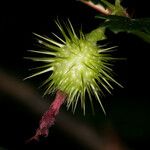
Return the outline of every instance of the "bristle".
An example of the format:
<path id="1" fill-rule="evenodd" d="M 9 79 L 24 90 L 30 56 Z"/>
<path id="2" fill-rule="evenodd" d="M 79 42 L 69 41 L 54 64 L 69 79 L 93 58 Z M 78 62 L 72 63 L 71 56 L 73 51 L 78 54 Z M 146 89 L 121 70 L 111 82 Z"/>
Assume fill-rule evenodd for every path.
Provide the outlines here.
<path id="1" fill-rule="evenodd" d="M 44 94 L 48 94 L 52 91 L 58 89 L 62 91 L 67 94 L 66 103 L 68 110 L 71 106 L 74 113 L 80 98 L 80 100 L 84 115 L 85 113 L 85 98 L 86 92 L 89 96 L 89 99 L 94 113 L 92 94 L 93 96 L 94 94 L 104 113 L 106 113 L 101 101 L 101 94 L 103 94 L 102 89 L 105 89 L 110 95 L 113 88 L 112 84 L 113 82 L 119 86 L 122 87 L 112 76 L 113 72 L 112 68 L 112 62 L 117 58 L 113 58 L 110 53 L 112 49 L 117 47 L 104 48 L 100 46 L 97 46 L 96 42 L 94 43 L 92 42 L 96 40 L 86 40 L 85 36 L 81 30 L 78 38 L 70 21 L 68 19 L 68 24 L 64 24 L 66 28 L 63 28 L 59 21 L 56 21 L 56 25 L 57 25 L 64 39 L 61 38 L 57 35 L 53 33 L 53 34 L 59 41 L 59 42 L 49 38 L 33 33 L 40 40 L 40 44 L 44 45 L 46 48 L 46 50 L 29 50 L 30 52 L 39 54 L 40 57 L 25 57 L 30 60 L 39 62 L 46 63 L 46 66 L 42 66 L 37 68 L 42 70 L 26 78 L 26 79 L 34 77 L 40 75 L 44 73 L 51 72 L 48 78 L 42 85 L 46 85 L 47 89 Z M 102 31 L 104 30 L 102 27 Z"/>

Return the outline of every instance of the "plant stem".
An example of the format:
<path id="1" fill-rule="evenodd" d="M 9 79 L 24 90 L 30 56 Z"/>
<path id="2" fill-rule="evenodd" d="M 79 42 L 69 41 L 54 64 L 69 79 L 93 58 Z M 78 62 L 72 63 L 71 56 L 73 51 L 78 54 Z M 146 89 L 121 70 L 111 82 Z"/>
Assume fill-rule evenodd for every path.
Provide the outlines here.
<path id="1" fill-rule="evenodd" d="M 80 0 L 79 1 L 89 6 L 99 12 L 104 15 L 114 15 L 121 16 L 130 17 L 128 13 L 127 14 L 126 9 L 123 8 L 120 4 L 120 0 L 118 1 L 116 0 L 115 4 L 114 5 L 105 0 L 101 0 L 107 7 L 106 9 L 102 4 L 98 3 L 100 4 L 94 4 L 92 1 Z"/>
<path id="2" fill-rule="evenodd" d="M 41 119 L 39 123 L 39 127 L 36 131 L 35 135 L 26 142 L 31 142 L 29 141 L 34 140 L 38 141 L 40 136 L 42 136 L 47 137 L 49 132 L 49 128 L 53 125 L 54 125 L 55 120 L 56 116 L 59 112 L 61 106 L 64 102 L 66 98 L 66 93 L 65 95 L 62 91 L 58 90 L 56 94 L 56 96 L 54 100 L 47 111 L 44 114 Z"/>
<path id="3" fill-rule="evenodd" d="M 108 9 L 105 9 L 101 4 L 97 4 L 97 5 L 90 1 L 80 0 L 78 0 L 85 4 L 91 7 L 96 10 L 105 15 L 110 15 L 111 13 L 112 12 Z"/>

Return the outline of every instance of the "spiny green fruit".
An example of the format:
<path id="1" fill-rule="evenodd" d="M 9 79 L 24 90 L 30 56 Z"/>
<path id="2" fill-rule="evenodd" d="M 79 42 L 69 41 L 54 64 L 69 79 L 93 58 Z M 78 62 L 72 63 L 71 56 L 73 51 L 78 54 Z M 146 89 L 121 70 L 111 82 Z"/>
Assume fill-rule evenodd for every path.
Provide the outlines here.
<path id="1" fill-rule="evenodd" d="M 102 93 L 102 88 L 104 88 L 110 93 L 113 88 L 111 84 L 113 82 L 121 86 L 112 76 L 112 70 L 111 66 L 112 64 L 112 60 L 114 60 L 108 52 L 111 48 L 104 49 L 96 44 L 97 40 L 102 39 L 104 39 L 104 29 L 99 27 L 99 31 L 95 30 L 98 34 L 102 33 L 96 41 L 94 36 L 92 36 L 96 33 L 91 32 L 91 34 L 84 35 L 81 30 L 79 38 L 74 30 L 69 20 L 68 22 L 70 23 L 66 24 L 64 29 L 61 24 L 57 21 L 56 23 L 64 39 L 61 38 L 55 34 L 53 35 L 59 40 L 57 41 L 52 39 L 48 37 L 40 36 L 42 35 L 35 34 L 38 39 L 38 42 L 43 46 L 43 50 L 28 50 L 31 52 L 40 54 L 39 57 L 26 57 L 31 60 L 45 63 L 45 65 L 37 68 L 42 70 L 26 78 L 30 78 L 47 72 L 51 72 L 49 75 L 48 79 L 43 83 L 47 85 L 47 89 L 45 94 L 49 94 L 53 91 L 60 90 L 67 94 L 67 98 L 66 100 L 68 109 L 71 105 L 74 112 L 78 102 L 79 98 L 81 102 L 82 107 L 85 114 L 85 96 L 87 92 L 92 105 L 92 94 L 94 95 L 100 104 L 105 114 L 105 111 L 101 102 L 100 97 Z"/>

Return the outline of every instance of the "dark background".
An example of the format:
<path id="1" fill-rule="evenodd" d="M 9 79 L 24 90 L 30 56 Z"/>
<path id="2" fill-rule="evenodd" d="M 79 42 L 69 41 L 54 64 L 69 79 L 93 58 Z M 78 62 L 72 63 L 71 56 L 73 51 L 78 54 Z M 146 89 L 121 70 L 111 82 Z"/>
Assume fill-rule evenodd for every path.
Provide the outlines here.
<path id="1" fill-rule="evenodd" d="M 123 89 L 116 87 L 112 95 L 108 95 L 102 100 L 105 108 L 108 114 L 107 119 L 104 116 L 97 103 L 94 104 L 96 108 L 96 116 L 91 116 L 91 110 L 87 108 L 87 115 L 83 117 L 78 109 L 73 118 L 87 122 L 97 130 L 98 126 L 104 129 L 107 122 L 111 122 L 111 124 L 119 136 L 119 137 L 126 145 L 132 149 L 144 149 L 149 145 L 150 125 L 150 120 L 149 116 L 150 112 L 149 91 L 149 45 L 137 37 L 126 33 L 121 33 L 117 35 L 114 35 L 108 31 L 108 37 L 110 45 L 119 45 L 117 56 L 118 55 L 128 60 L 116 63 L 115 69 L 118 76 L 117 78 L 124 87 Z M 20 83 L 24 83 L 30 86 L 42 95 L 42 91 L 36 87 L 40 84 L 40 79 L 35 79 L 26 81 L 22 81 L 23 78 L 29 75 L 28 68 L 30 68 L 31 63 L 22 58 L 27 55 L 27 49 L 31 49 L 33 46 L 33 32 L 43 34 L 50 35 L 51 32 L 58 32 L 54 22 L 57 17 L 61 19 L 70 19 L 76 30 L 80 29 L 82 24 L 83 32 L 88 33 L 99 25 L 99 21 L 93 17 L 98 13 L 78 1 L 72 0 L 64 0 L 62 1 L 58 0 L 49 2 L 43 1 L 29 1 L 11 2 L 7 1 L 1 4 L 0 19 L 0 73 L 4 72 L 8 75 L 16 79 Z M 16 98 L 9 94 L 11 91 L 4 91 L 0 86 L 0 148 L 4 147 L 9 150 L 14 149 L 52 149 L 65 148 L 66 150 L 75 149 L 87 149 L 87 147 L 74 138 L 63 131 L 57 125 L 51 128 L 52 132 L 47 139 L 43 139 L 38 143 L 23 144 L 28 137 L 32 136 L 38 123 L 40 116 L 36 115 L 30 110 L 16 100 Z M 148 11 L 148 3 L 146 0 L 140 1 L 136 1 L 124 0 L 124 5 L 128 10 L 131 15 L 135 18 L 149 17 Z M 72 116 L 70 109 L 67 113 Z M 65 106 L 62 110 L 66 111 Z M 2 78 L 0 78 L 0 82 L 2 82 Z"/>

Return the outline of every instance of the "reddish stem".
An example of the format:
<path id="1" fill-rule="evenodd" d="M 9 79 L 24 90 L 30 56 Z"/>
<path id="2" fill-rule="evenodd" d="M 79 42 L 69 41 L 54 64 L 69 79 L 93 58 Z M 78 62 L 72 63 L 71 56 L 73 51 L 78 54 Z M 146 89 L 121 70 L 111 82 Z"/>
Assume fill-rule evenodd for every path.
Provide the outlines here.
<path id="1" fill-rule="evenodd" d="M 61 91 L 57 91 L 56 96 L 54 100 L 47 111 L 44 113 L 39 123 L 39 127 L 36 131 L 35 135 L 26 142 L 31 142 L 29 141 L 34 140 L 38 141 L 40 136 L 42 136 L 47 137 L 49 132 L 49 128 L 54 124 L 56 116 L 59 112 L 59 110 L 61 106 L 64 102 L 66 98 L 66 94 L 65 94 Z"/>
<path id="2" fill-rule="evenodd" d="M 94 4 L 94 3 L 90 1 L 80 0 L 78 0 L 85 4 L 91 7 L 97 11 L 98 11 L 103 14 L 106 15 L 110 15 L 111 13 L 111 12 L 109 9 L 105 9 L 102 5 L 98 4 Z"/>
<path id="3" fill-rule="evenodd" d="M 94 4 L 93 2 L 84 0 L 78 0 L 81 2 L 89 6 L 99 12 L 105 15 L 111 15 L 111 13 L 112 13 L 110 9 L 106 8 L 108 9 L 103 8 L 105 7 L 100 4 Z M 129 17 L 130 17 L 128 13 L 125 11 L 124 12 L 124 16 Z"/>

